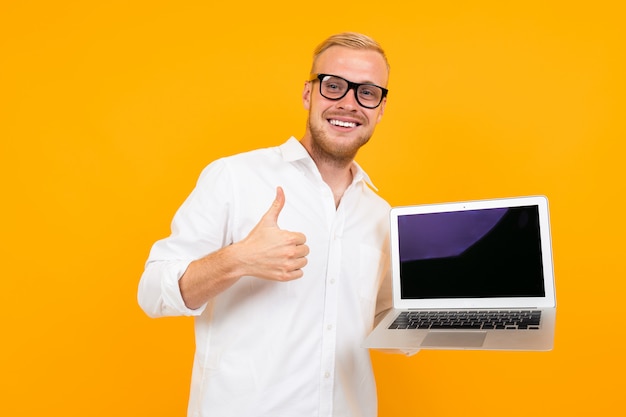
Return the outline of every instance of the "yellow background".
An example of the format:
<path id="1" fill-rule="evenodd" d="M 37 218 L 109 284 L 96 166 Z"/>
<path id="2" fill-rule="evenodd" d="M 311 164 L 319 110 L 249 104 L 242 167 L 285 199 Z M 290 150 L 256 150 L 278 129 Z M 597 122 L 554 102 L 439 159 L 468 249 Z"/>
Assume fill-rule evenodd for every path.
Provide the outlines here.
<path id="1" fill-rule="evenodd" d="M 192 188 L 202 167 L 218 157 L 258 147 L 280 144 L 291 135 L 302 136 L 306 114 L 301 105 L 301 90 L 308 73 L 312 48 L 327 35 L 344 30 L 362 31 L 381 41 L 392 64 L 389 101 L 381 125 L 358 159 L 392 206 L 542 193 L 550 198 L 558 306 L 557 333 L 553 352 L 422 352 L 411 358 L 373 353 L 380 397 L 380 416 L 442 416 L 615 415 L 623 411 L 623 330 L 607 320 L 595 325 L 594 312 L 617 316 L 624 302 L 624 187 L 626 39 L 622 1 L 362 1 L 358 2 L 124 1 L 3 1 L 0 5 L 0 174 L 1 181 L 0 406 L 1 416 L 180 416 L 185 414 L 193 347 L 192 320 L 185 318 L 149 320 L 136 305 L 136 287 L 152 242 L 168 234 L 172 215 Z"/>

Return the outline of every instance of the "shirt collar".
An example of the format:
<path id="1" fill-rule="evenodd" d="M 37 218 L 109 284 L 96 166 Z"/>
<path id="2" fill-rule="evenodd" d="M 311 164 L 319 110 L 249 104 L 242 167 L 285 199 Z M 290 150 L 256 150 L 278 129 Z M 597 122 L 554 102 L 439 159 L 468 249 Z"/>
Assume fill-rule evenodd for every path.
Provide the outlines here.
<path id="1" fill-rule="evenodd" d="M 296 138 L 292 136 L 284 143 L 279 147 L 281 151 L 284 161 L 291 162 L 307 159 L 312 161 L 308 152 L 300 142 Z M 373 183 L 368 175 L 355 160 L 351 168 L 353 176 L 353 183 L 355 183 L 362 180 L 375 190 L 378 191 L 377 187 Z"/>

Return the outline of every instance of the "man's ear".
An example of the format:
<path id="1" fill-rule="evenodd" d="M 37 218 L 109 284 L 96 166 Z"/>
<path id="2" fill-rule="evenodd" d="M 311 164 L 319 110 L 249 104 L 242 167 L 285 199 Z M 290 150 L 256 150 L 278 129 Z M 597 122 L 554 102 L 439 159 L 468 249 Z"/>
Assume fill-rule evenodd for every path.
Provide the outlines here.
<path id="1" fill-rule="evenodd" d="M 308 81 L 306 82 L 305 82 L 303 91 L 302 95 L 303 105 L 305 109 L 306 110 L 310 110 L 311 92 L 311 90 L 312 82 Z"/>

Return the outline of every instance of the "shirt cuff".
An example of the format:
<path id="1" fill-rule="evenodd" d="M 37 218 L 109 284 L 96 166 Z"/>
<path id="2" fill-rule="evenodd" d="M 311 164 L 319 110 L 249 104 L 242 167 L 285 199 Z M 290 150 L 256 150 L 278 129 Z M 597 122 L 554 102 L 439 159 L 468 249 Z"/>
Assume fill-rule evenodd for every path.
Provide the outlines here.
<path id="1" fill-rule="evenodd" d="M 144 286 L 142 293 L 142 297 L 145 301 L 145 305 L 144 309 L 150 315 L 154 317 L 177 316 L 198 316 L 202 314 L 206 307 L 207 303 L 197 309 L 189 309 L 185 304 L 180 291 L 179 280 L 185 272 L 191 261 L 157 261 L 148 264 L 145 271 L 142 279 Z"/>
<path id="2" fill-rule="evenodd" d="M 166 277 L 175 277 L 175 279 L 164 279 L 162 282 L 162 288 L 165 306 L 173 306 L 175 312 L 187 316 L 200 316 L 205 309 L 207 304 L 206 303 L 197 309 L 189 309 L 185 304 L 180 290 L 179 281 L 182 276 L 188 267 L 190 263 L 189 261 L 174 261 L 170 267 L 174 269 Z"/>

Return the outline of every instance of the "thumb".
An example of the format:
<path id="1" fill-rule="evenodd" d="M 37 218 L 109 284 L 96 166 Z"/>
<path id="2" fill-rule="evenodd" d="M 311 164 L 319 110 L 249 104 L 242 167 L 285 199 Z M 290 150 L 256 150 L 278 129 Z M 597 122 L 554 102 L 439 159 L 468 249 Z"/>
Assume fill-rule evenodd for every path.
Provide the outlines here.
<path id="1" fill-rule="evenodd" d="M 285 203 L 285 199 L 284 190 L 279 186 L 276 190 L 276 197 L 269 209 L 263 217 L 261 223 L 265 226 L 274 226 L 278 227 L 278 218 L 281 211 Z"/>

